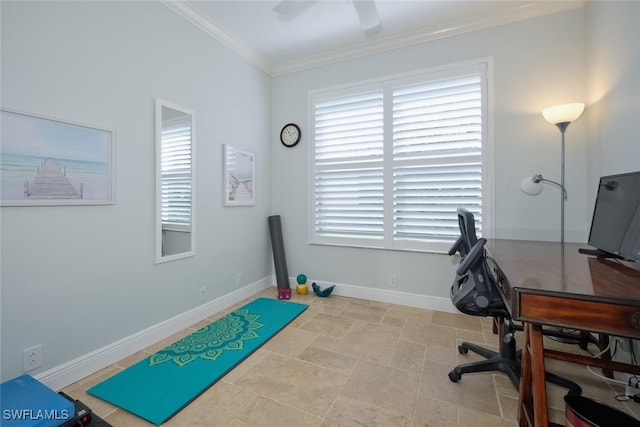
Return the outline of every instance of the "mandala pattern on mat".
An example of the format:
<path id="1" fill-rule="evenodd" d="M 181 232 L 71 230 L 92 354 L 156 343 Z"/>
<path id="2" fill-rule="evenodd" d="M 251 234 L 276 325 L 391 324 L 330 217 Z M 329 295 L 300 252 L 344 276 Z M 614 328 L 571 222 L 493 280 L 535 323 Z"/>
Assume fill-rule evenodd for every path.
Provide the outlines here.
<path id="1" fill-rule="evenodd" d="M 264 325 L 257 322 L 260 315 L 251 315 L 247 309 L 237 310 L 181 339 L 153 355 L 149 359 L 150 366 L 170 361 L 172 361 L 181 367 L 199 358 L 214 361 L 225 351 L 240 350 L 244 349 L 244 341 L 260 337 L 255 331 Z"/>

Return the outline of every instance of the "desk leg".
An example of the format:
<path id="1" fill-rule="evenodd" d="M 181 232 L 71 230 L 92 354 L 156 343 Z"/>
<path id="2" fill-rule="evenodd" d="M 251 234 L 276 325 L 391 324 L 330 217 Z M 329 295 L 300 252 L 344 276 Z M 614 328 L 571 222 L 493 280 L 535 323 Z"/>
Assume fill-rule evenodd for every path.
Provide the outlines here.
<path id="1" fill-rule="evenodd" d="M 524 427 L 532 425 L 536 427 L 548 427 L 548 416 L 545 371 L 542 327 L 539 325 L 535 325 L 524 323 L 524 341 L 522 350 L 521 371 L 521 377 L 519 395 L 518 414 L 519 426 Z"/>
<path id="2" fill-rule="evenodd" d="M 604 334 L 598 334 L 599 338 L 598 339 L 598 347 L 601 351 L 609 347 L 609 336 Z M 611 350 L 607 350 L 599 357 L 603 360 L 608 361 L 612 361 Z M 604 368 L 603 367 L 602 371 L 604 375 L 608 378 L 613 379 L 614 377 L 613 370 Z"/>
<path id="3" fill-rule="evenodd" d="M 545 369 L 543 339 L 542 325 L 538 325 L 530 324 L 530 339 L 531 367 L 533 398 L 534 422 L 535 427 L 548 426 L 548 408 L 546 388 Z"/>
<path id="4" fill-rule="evenodd" d="M 523 326 L 524 332 L 524 339 L 522 348 L 521 367 L 521 376 L 519 392 L 518 411 L 518 415 L 519 427 L 528 427 L 530 424 L 532 416 L 531 412 L 532 408 L 532 395 L 531 391 L 532 385 L 531 359 L 530 346 L 530 330 L 529 325 L 525 323 Z"/>

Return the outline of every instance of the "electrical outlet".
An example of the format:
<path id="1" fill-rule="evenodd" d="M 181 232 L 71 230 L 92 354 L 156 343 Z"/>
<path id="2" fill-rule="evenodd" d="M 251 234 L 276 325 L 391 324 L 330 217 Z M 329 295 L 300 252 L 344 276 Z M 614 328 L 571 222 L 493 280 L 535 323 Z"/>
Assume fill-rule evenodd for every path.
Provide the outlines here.
<path id="1" fill-rule="evenodd" d="M 42 366 L 43 364 L 43 358 L 42 345 L 40 344 L 23 350 L 24 371 L 27 372 Z"/>
<path id="2" fill-rule="evenodd" d="M 199 300 L 204 300 L 206 297 L 206 292 L 207 288 L 205 287 L 201 287 L 199 291 Z"/>
<path id="3" fill-rule="evenodd" d="M 388 279 L 388 287 L 391 288 L 396 289 L 397 287 L 397 276 L 394 274 L 389 274 Z"/>
<path id="4" fill-rule="evenodd" d="M 243 280 L 243 273 L 237 273 L 236 284 L 238 288 L 242 286 Z"/>

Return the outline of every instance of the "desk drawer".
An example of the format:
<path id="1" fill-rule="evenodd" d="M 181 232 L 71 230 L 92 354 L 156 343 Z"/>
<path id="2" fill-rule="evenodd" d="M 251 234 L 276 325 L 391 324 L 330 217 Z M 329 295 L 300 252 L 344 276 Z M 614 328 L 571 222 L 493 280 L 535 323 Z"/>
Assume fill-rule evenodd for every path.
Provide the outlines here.
<path id="1" fill-rule="evenodd" d="M 611 335 L 623 336 L 640 339 L 640 307 L 559 297 L 525 293 L 519 293 L 519 299 L 517 319 L 529 322 L 604 333 Z"/>

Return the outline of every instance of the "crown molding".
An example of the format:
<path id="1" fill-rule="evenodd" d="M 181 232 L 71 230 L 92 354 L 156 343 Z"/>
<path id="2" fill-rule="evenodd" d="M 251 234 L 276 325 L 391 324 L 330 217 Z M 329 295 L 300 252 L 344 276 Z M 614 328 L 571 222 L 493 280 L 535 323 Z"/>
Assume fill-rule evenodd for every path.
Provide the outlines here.
<path id="1" fill-rule="evenodd" d="M 231 35 L 218 27 L 200 12 L 185 2 L 172 0 L 159 0 L 159 2 L 197 27 L 233 51 L 240 56 L 266 73 L 272 75 L 272 68 L 271 63 L 262 58 L 259 54 Z"/>
<path id="2" fill-rule="evenodd" d="M 462 34 L 543 16 L 567 11 L 583 7 L 588 0 L 565 1 L 525 2 L 519 3 L 517 7 L 488 17 L 476 17 L 447 22 L 435 26 L 422 28 L 416 31 L 369 41 L 350 47 L 326 52 L 291 61 L 273 64 L 236 38 L 220 28 L 197 9 L 185 2 L 172 0 L 158 0 L 165 6 L 208 34 L 246 60 L 272 77 L 280 76 L 335 63 L 370 55 L 385 52 Z"/>
<path id="3" fill-rule="evenodd" d="M 343 49 L 330 51 L 322 54 L 311 56 L 297 60 L 285 62 L 273 65 L 271 74 L 273 77 L 292 73 L 352 59 L 389 51 L 489 28 L 562 12 L 583 7 L 587 0 L 582 1 L 523 3 L 519 8 L 489 17 L 471 19 L 467 18 L 456 21 L 451 21 L 442 25 L 426 28 L 394 36 L 390 36 L 373 41 L 369 41 Z"/>

